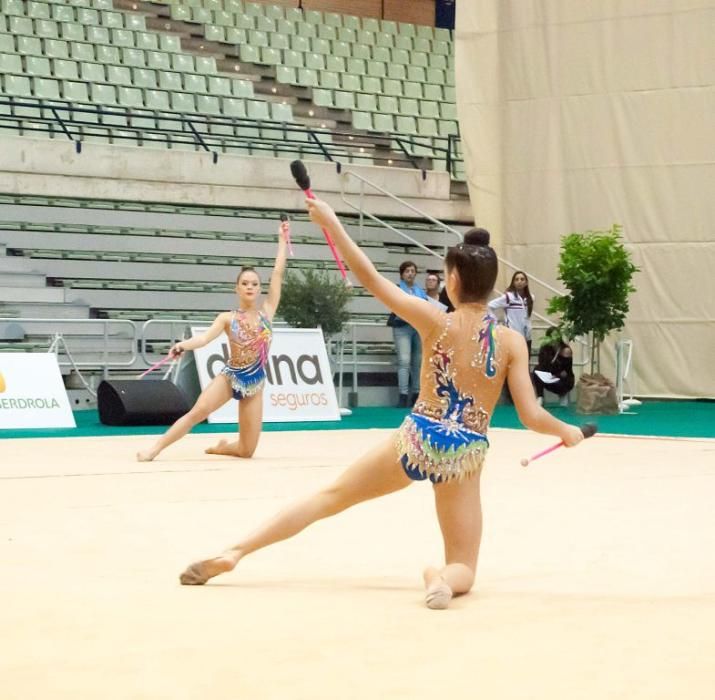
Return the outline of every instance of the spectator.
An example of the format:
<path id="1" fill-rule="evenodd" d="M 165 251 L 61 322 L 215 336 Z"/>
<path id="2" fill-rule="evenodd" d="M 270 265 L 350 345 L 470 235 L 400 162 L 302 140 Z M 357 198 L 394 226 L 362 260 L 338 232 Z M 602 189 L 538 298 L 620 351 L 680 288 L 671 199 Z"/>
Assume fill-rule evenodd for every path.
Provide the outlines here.
<path id="1" fill-rule="evenodd" d="M 543 405 L 543 398 L 545 389 L 561 397 L 560 405 L 568 407 L 568 394 L 573 388 L 575 382 L 572 365 L 572 351 L 569 345 L 560 340 L 547 343 L 540 348 L 536 369 L 532 372 L 532 380 L 536 389 L 538 404 Z"/>
<path id="2" fill-rule="evenodd" d="M 529 290 L 528 279 L 525 273 L 521 271 L 516 271 L 513 276 L 510 284 L 505 293 L 489 302 L 489 310 L 503 309 L 506 326 L 520 333 L 525 338 L 530 356 L 531 352 L 531 320 L 534 298 Z"/>
<path id="3" fill-rule="evenodd" d="M 441 300 L 441 279 L 438 273 L 434 272 L 428 272 L 425 279 L 425 290 L 429 301 L 437 306 L 442 310 L 447 311 L 447 306 Z"/>
<path id="4" fill-rule="evenodd" d="M 419 392 L 421 357 L 421 347 L 419 335 L 415 329 L 402 319 L 391 313 L 386 324 L 393 328 L 393 335 L 397 357 L 397 366 L 399 397 L 397 407 L 406 408 L 413 404 Z M 398 285 L 405 293 L 427 300 L 428 296 L 424 289 L 415 282 L 417 267 L 413 261 L 405 261 L 399 266 L 400 281 Z"/>

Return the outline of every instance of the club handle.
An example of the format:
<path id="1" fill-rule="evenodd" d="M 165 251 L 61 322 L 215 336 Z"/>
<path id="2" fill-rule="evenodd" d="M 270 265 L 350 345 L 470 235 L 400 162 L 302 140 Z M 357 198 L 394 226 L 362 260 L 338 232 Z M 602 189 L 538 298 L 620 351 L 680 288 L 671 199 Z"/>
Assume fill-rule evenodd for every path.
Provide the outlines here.
<path id="1" fill-rule="evenodd" d="M 585 439 L 590 438 L 598 432 L 598 428 L 597 424 L 592 422 L 588 422 L 580 426 L 581 431 Z"/>

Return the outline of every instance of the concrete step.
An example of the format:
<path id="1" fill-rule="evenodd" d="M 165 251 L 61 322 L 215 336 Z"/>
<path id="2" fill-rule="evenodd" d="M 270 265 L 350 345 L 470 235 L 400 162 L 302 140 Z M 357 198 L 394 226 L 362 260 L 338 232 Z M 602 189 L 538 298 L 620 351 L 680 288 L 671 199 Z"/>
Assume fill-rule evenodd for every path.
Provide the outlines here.
<path id="1" fill-rule="evenodd" d="M 77 318 L 89 318 L 89 305 L 80 303 L 37 303 L 22 301 L 18 302 L 4 303 L 0 298 L 0 317 L 9 316 L 16 316 L 28 318 L 56 319 Z"/>
<path id="2" fill-rule="evenodd" d="M 43 274 L 27 272 L 7 272 L 2 269 L 2 264 L 0 261 L 0 287 L 25 287 L 42 288 L 46 287 L 46 278 Z M 0 290 L 0 298 L 3 298 L 3 292 Z"/>
<path id="3" fill-rule="evenodd" d="M 15 302 L 44 303 L 56 303 L 60 304 L 66 301 L 64 289 L 53 287 L 21 287 L 0 287 L 0 302 L 10 303 Z"/>

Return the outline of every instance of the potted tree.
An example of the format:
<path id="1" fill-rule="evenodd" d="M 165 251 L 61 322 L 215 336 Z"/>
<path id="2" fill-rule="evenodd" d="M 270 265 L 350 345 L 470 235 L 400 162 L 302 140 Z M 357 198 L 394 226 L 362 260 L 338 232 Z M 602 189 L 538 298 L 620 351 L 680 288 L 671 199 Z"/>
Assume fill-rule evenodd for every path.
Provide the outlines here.
<path id="1" fill-rule="evenodd" d="M 608 334 L 623 327 L 629 307 L 629 296 L 635 289 L 631 282 L 637 270 L 621 239 L 622 227 L 615 224 L 610 230 L 570 234 L 562 238 L 558 276 L 568 291 L 566 295 L 549 298 L 547 313 L 562 315 L 554 333 L 570 340 L 580 336 L 588 337 L 590 347 L 590 374 L 582 375 L 578 383 L 578 410 L 585 413 L 618 412 L 618 405 L 613 383 L 600 373 L 600 347 Z"/>

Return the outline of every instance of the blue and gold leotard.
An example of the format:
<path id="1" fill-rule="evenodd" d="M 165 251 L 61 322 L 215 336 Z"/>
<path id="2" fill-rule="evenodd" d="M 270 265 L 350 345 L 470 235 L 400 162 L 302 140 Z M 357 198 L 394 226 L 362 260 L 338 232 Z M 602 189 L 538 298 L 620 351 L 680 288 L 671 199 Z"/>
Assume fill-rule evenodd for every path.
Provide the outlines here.
<path id="1" fill-rule="evenodd" d="M 272 325 L 268 317 L 261 310 L 258 315 L 258 321 L 256 325 L 251 324 L 244 311 L 239 309 L 235 311 L 227 332 L 230 348 L 230 356 L 228 364 L 223 368 L 222 373 L 230 381 L 234 398 L 238 400 L 255 395 L 263 388 L 266 376 L 265 367 L 268 357 L 268 352 L 272 337 Z"/>
<path id="2" fill-rule="evenodd" d="M 480 470 L 488 448 L 487 431 L 491 412 L 499 396 L 506 368 L 501 366 L 496 319 L 482 309 L 463 307 L 452 314 L 444 314 L 441 325 L 432 335 L 437 335 L 430 354 L 423 358 L 420 396 L 412 412 L 407 416 L 399 429 L 397 439 L 400 461 L 408 477 L 417 480 L 429 479 L 434 483 L 471 476 Z"/>

